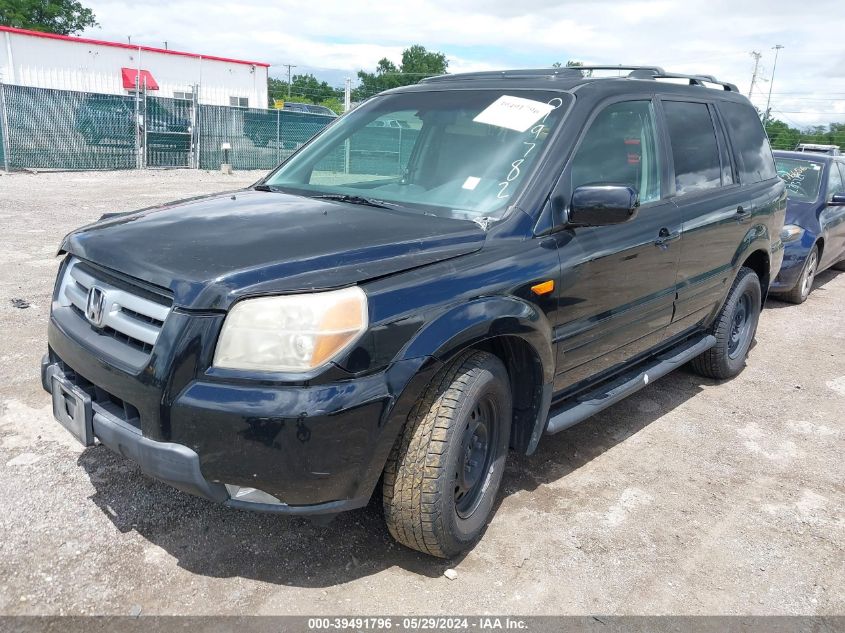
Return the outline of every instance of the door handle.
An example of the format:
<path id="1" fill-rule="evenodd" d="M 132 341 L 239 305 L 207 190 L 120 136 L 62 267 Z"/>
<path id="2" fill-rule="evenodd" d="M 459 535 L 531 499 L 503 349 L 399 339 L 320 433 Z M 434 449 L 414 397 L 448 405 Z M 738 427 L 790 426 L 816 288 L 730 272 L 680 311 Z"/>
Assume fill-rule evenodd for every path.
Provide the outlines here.
<path id="1" fill-rule="evenodd" d="M 743 206 L 737 206 L 736 214 L 736 218 L 737 222 L 743 222 L 751 217 L 752 213 L 750 211 L 746 211 Z"/>
<path id="2" fill-rule="evenodd" d="M 671 233 L 669 229 L 664 227 L 659 230 L 658 238 L 654 241 L 655 245 L 663 249 L 668 248 L 668 244 L 673 241 L 680 239 L 680 232 Z"/>

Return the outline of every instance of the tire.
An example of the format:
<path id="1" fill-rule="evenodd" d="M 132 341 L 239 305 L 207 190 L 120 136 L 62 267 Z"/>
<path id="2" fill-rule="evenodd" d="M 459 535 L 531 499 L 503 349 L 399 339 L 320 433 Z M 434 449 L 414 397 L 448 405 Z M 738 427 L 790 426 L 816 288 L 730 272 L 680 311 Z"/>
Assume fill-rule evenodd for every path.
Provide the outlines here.
<path id="1" fill-rule="evenodd" d="M 391 535 L 401 544 L 424 553 L 443 558 L 451 557 L 471 547 L 480 537 L 492 512 L 504 470 L 508 450 L 512 411 L 510 384 L 505 367 L 498 358 L 488 352 L 469 350 L 439 371 L 412 409 L 403 431 L 392 449 L 384 471 L 382 494 L 385 519 Z"/>
<path id="2" fill-rule="evenodd" d="M 795 286 L 788 292 L 777 296 L 790 303 L 797 304 L 803 303 L 808 297 L 811 291 L 815 276 L 818 270 L 819 254 L 817 246 L 813 246 L 805 261 L 801 274 Z"/>
<path id="3" fill-rule="evenodd" d="M 755 335 L 761 309 L 762 292 L 759 279 L 754 271 L 744 266 L 737 276 L 724 304 L 713 325 L 711 332 L 716 338 L 716 345 L 698 356 L 691 361 L 691 367 L 697 373 L 703 376 L 716 379 L 727 379 L 738 375 L 744 367 L 748 352 Z"/>

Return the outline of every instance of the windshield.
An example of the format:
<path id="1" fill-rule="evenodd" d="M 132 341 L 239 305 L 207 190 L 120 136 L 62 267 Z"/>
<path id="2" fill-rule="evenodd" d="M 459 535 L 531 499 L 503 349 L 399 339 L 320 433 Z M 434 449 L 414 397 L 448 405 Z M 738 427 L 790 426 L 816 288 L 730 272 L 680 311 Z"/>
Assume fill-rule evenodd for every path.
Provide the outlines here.
<path id="1" fill-rule="evenodd" d="M 774 157 L 778 174 L 786 183 L 788 197 L 795 200 L 811 202 L 816 200 L 819 194 L 821 178 L 823 167 L 821 163 L 808 160 Z"/>
<path id="2" fill-rule="evenodd" d="M 534 166 L 551 133 L 560 122 L 571 100 L 568 94 L 548 91 L 524 90 L 450 90 L 402 93 L 378 97 L 347 114 L 279 168 L 265 183 L 271 187 L 306 195 L 353 196 L 390 204 L 400 210 L 460 219 L 500 218 Z"/>

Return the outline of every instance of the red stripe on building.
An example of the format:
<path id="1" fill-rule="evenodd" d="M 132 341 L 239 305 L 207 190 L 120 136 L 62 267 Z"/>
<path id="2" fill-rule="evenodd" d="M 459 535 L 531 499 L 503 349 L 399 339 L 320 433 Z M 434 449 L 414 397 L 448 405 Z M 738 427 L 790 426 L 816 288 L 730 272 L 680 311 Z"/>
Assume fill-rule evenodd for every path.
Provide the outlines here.
<path id="1" fill-rule="evenodd" d="M 99 40 L 74 36 L 69 36 L 35 31 L 4 26 L 0 26 L 0 32 L 5 32 L 28 36 L 67 41 L 84 44 L 106 46 L 131 50 L 164 54 L 231 63 L 265 67 L 270 67 L 269 63 L 243 60 L 171 50 L 132 44 Z"/>

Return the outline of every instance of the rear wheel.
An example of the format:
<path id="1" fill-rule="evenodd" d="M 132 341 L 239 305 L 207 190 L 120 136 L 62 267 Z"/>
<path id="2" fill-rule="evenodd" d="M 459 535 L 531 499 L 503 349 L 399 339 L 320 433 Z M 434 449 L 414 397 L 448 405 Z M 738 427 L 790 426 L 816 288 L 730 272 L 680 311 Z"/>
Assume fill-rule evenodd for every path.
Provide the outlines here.
<path id="1" fill-rule="evenodd" d="M 512 411 L 510 386 L 506 369 L 498 358 L 486 352 L 470 350 L 464 353 L 437 374 L 412 410 L 403 432 L 393 448 L 384 471 L 383 504 L 386 522 L 392 536 L 405 546 L 439 557 L 453 556 L 471 547 L 479 538 L 492 512 L 504 469 L 509 440 Z"/>
<path id="2" fill-rule="evenodd" d="M 813 246 L 805 261 L 801 274 L 798 281 L 793 289 L 786 293 L 780 296 L 785 300 L 791 303 L 800 304 L 806 301 L 812 289 L 816 274 L 818 270 L 819 254 L 817 246 Z"/>
<path id="3" fill-rule="evenodd" d="M 761 309 L 761 300 L 762 294 L 759 279 L 753 269 L 742 267 L 712 328 L 712 333 L 716 339 L 716 345 L 693 359 L 691 365 L 694 371 L 706 377 L 718 379 L 726 379 L 738 375 L 744 367 L 747 355 L 755 335 Z"/>

